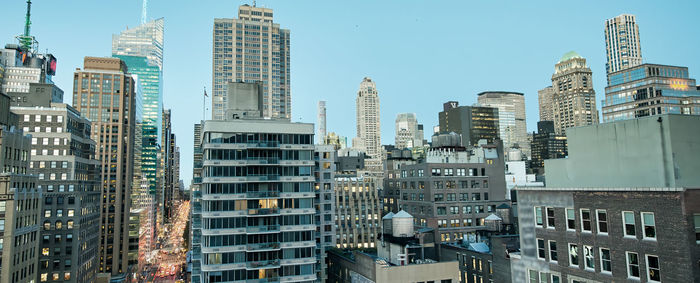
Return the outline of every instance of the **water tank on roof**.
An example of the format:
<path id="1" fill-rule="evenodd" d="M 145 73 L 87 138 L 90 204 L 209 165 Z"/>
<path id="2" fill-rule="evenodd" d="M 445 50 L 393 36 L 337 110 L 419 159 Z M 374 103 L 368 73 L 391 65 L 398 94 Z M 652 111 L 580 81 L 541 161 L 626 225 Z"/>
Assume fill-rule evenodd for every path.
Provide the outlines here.
<path id="1" fill-rule="evenodd" d="M 414 227 L 413 218 L 410 214 L 403 210 L 400 210 L 397 214 L 393 215 L 392 219 L 392 235 L 395 237 L 412 237 L 414 233 Z"/>
<path id="2" fill-rule="evenodd" d="M 392 219 L 395 214 L 392 212 L 390 212 L 382 218 L 382 233 L 387 234 L 392 234 Z"/>

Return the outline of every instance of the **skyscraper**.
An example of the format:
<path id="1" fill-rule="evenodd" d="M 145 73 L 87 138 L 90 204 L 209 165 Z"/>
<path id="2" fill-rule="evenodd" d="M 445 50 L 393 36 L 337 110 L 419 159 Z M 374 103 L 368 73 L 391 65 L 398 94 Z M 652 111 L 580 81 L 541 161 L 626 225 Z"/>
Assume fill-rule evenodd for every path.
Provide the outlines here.
<path id="1" fill-rule="evenodd" d="M 606 70 L 608 74 L 632 67 L 642 64 L 642 58 L 639 34 L 639 29 L 634 15 L 627 14 L 623 14 L 616 17 L 606 20 L 605 25 L 606 59 Z"/>
<path id="2" fill-rule="evenodd" d="M 316 134 L 317 138 L 317 143 L 320 144 L 324 144 L 324 142 L 326 135 L 326 101 L 319 101 L 318 104 L 318 113 L 317 124 L 318 130 Z"/>
<path id="3" fill-rule="evenodd" d="M 163 105 L 163 86 L 162 81 L 164 37 L 164 19 L 160 18 L 123 31 L 119 35 L 112 35 L 112 56 L 124 61 L 131 74 L 137 75 L 141 91 L 142 116 L 136 118 L 142 121 L 141 134 L 141 171 L 149 182 L 149 192 L 154 195 L 156 194 L 157 179 L 156 178 L 158 162 L 157 158 L 161 119 L 161 112 Z"/>
<path id="4" fill-rule="evenodd" d="M 290 31 L 273 22 L 273 9 L 242 5 L 238 12 L 238 19 L 215 19 L 213 30 L 213 75 L 212 116 L 214 120 L 223 120 L 227 103 L 227 87 L 229 82 L 252 82 L 261 81 L 263 85 L 264 98 L 263 103 L 263 117 L 291 119 L 290 68 Z"/>
<path id="5" fill-rule="evenodd" d="M 381 170 L 381 149 L 380 114 L 380 104 L 378 94 L 375 83 L 369 77 L 365 77 L 361 83 L 357 94 L 356 103 L 357 138 L 361 144 L 360 149 L 365 152 L 369 160 L 366 161 L 366 167 L 370 170 Z"/>
<path id="6" fill-rule="evenodd" d="M 554 121 L 553 106 L 553 99 L 554 89 L 552 86 L 548 86 L 538 91 L 539 115 L 539 121 Z"/>
<path id="7" fill-rule="evenodd" d="M 74 88 L 73 107 L 92 122 L 92 138 L 96 143 L 96 159 L 101 159 L 102 195 L 99 256 L 99 272 L 121 277 L 125 276 L 128 269 L 129 218 L 133 177 L 133 163 L 136 105 L 135 83 L 124 61 L 114 58 L 85 57 L 83 70 L 77 69 L 74 74 Z"/>
<path id="8" fill-rule="evenodd" d="M 510 148 L 514 145 L 517 144 L 525 155 L 530 156 L 530 147 L 527 140 L 527 133 L 524 94 L 517 92 L 487 91 L 478 94 L 478 103 L 483 106 L 498 108 L 499 135 L 503 143 L 505 148 Z"/>
<path id="9" fill-rule="evenodd" d="M 395 146 L 400 149 L 421 146 L 423 145 L 423 140 L 422 131 L 419 131 L 419 125 L 415 113 L 401 113 L 397 115 L 395 123 Z"/>
<path id="10" fill-rule="evenodd" d="M 566 128 L 595 124 L 598 124 L 598 112 L 596 106 L 595 92 L 593 88 L 592 71 L 586 66 L 586 59 L 575 52 L 571 51 L 563 55 L 559 61 L 555 66 L 555 72 L 552 76 L 552 85 L 554 89 L 554 93 L 552 97 L 553 106 L 552 108 L 554 119 L 555 133 L 565 135 Z"/>

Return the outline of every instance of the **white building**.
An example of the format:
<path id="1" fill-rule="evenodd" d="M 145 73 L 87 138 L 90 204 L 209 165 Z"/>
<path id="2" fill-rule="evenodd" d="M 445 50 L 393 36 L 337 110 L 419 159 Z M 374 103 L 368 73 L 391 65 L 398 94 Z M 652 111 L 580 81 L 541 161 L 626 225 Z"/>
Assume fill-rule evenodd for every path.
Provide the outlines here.
<path id="1" fill-rule="evenodd" d="M 639 35 L 639 31 L 635 15 L 623 14 L 616 17 L 606 20 L 605 25 L 606 59 L 606 69 L 608 74 L 624 69 L 642 64 L 642 58 Z"/>

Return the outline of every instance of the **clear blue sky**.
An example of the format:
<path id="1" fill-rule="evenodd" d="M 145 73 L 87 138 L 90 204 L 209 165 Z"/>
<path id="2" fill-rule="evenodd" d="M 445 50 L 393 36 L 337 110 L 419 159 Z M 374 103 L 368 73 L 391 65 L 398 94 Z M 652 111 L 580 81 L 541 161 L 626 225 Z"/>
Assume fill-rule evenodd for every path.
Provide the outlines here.
<path id="1" fill-rule="evenodd" d="M 574 50 L 586 58 L 593 72 L 598 108 L 604 95 L 605 77 L 604 20 L 622 13 L 636 14 L 640 28 L 642 52 L 645 62 L 687 66 L 691 77 L 700 78 L 700 61 L 697 54 L 700 43 L 700 1 L 332 1 L 257 1 L 257 5 L 275 9 L 275 21 L 291 31 L 291 83 L 294 121 L 315 122 L 317 100 L 327 100 L 329 130 L 352 138 L 355 134 L 355 95 L 362 78 L 368 76 L 376 81 L 380 97 L 382 138 L 383 144 L 393 143 L 394 120 L 398 112 L 415 112 L 429 135 L 444 101 L 455 100 L 466 106 L 475 103 L 477 93 L 488 90 L 522 91 L 526 98 L 528 131 L 535 129 L 538 118 L 537 90 L 550 85 L 554 65 L 564 53 Z M 211 89 L 211 62 L 213 18 L 236 18 L 238 5 L 253 2 L 201 0 L 150 0 L 149 19 L 165 17 L 164 104 L 173 111 L 173 127 L 182 151 L 181 175 L 188 186 L 192 173 L 192 125 L 201 119 L 203 85 Z M 36 36 L 42 51 L 47 49 L 58 58 L 58 73 L 54 80 L 66 93 L 65 102 L 71 103 L 73 70 L 82 66 L 83 56 L 109 56 L 111 52 L 111 35 L 140 22 L 141 0 L 115 1 L 74 0 L 67 1 L 35 0 L 32 9 L 32 34 Z M 3 2 L 3 16 L 0 25 L 0 43 L 15 43 L 14 36 L 23 32 L 25 0 L 12 0 Z"/>

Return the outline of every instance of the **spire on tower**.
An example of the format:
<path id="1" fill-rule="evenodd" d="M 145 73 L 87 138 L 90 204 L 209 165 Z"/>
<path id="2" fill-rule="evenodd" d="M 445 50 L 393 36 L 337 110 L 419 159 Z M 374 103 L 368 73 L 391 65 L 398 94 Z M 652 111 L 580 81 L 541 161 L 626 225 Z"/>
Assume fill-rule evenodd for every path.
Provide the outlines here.
<path id="1" fill-rule="evenodd" d="M 147 12 L 148 0 L 143 0 L 142 5 L 141 22 L 141 24 L 145 24 L 147 21 Z"/>
<path id="2" fill-rule="evenodd" d="M 31 21 L 30 19 L 31 15 L 31 0 L 27 0 L 27 8 L 25 24 L 24 33 L 21 35 L 16 36 L 16 37 L 20 44 L 23 49 L 27 49 L 28 50 L 33 48 L 31 47 L 35 47 L 36 43 L 37 43 L 34 37 L 30 35 L 30 31 Z"/>

